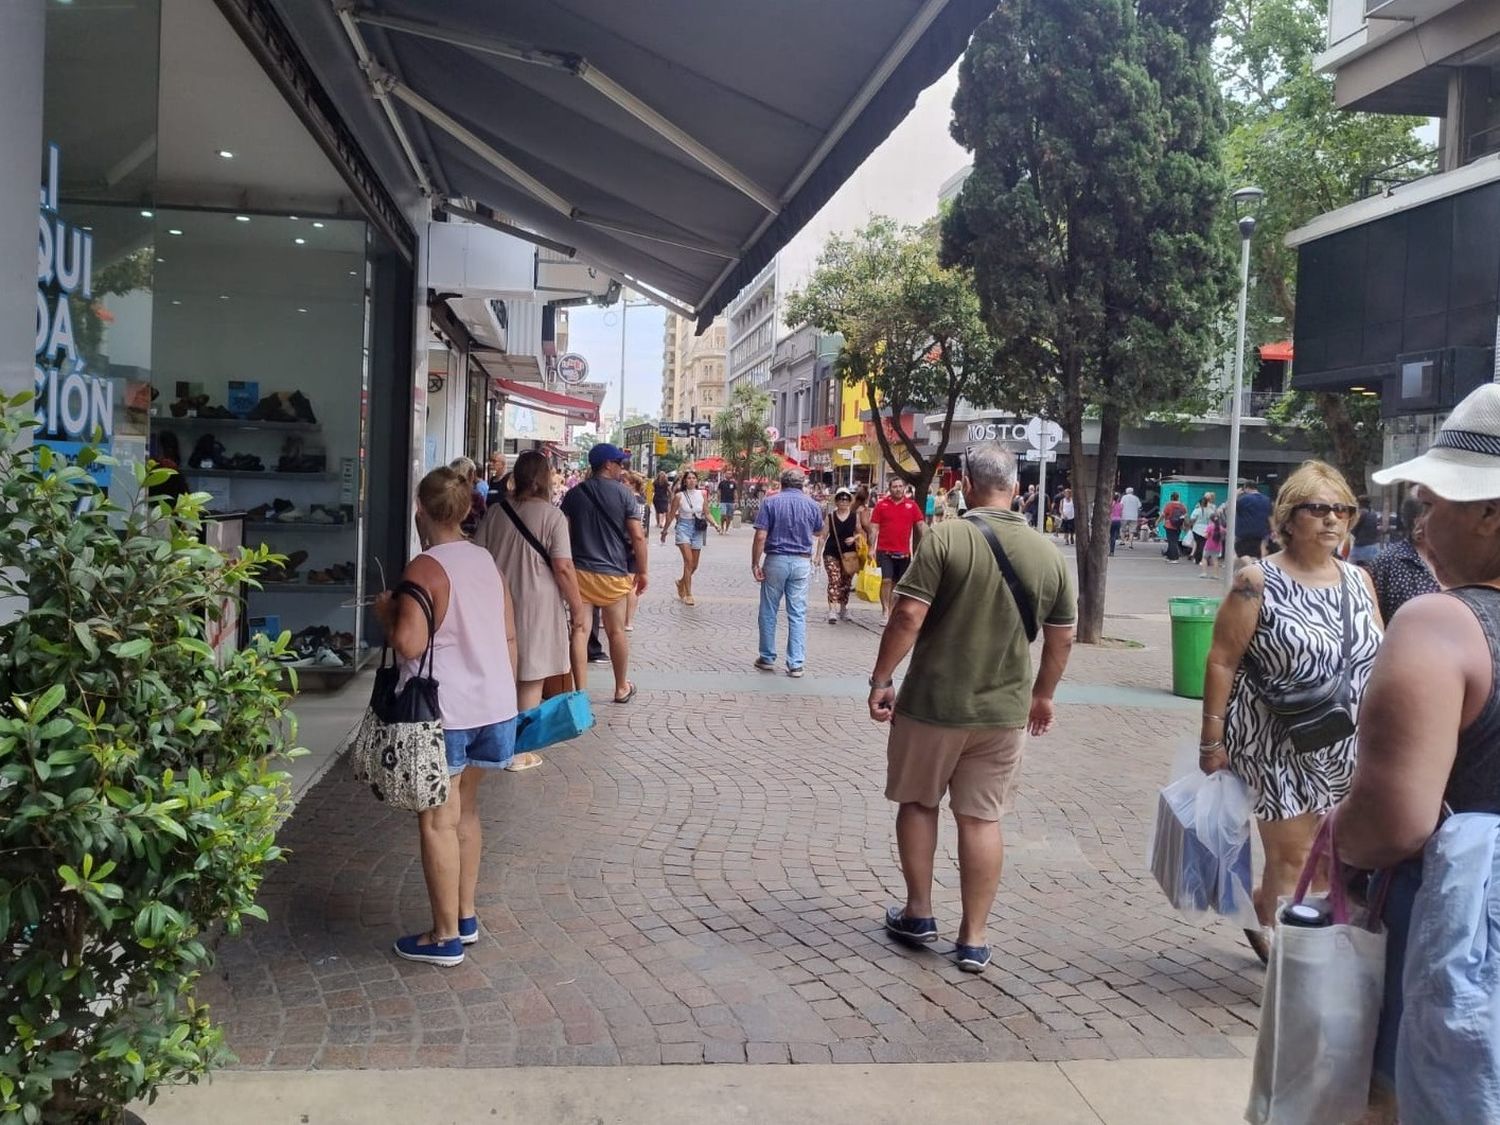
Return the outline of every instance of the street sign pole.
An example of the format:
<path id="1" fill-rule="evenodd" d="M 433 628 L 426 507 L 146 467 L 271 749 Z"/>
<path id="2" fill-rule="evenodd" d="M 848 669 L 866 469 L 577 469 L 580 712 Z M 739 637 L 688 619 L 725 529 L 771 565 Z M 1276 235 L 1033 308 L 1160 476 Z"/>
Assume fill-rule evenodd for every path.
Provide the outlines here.
<path id="1" fill-rule="evenodd" d="M 1045 487 L 1047 458 L 1045 448 L 1038 459 L 1039 471 L 1038 497 L 1036 514 L 1038 531 L 1045 533 L 1046 491 Z"/>

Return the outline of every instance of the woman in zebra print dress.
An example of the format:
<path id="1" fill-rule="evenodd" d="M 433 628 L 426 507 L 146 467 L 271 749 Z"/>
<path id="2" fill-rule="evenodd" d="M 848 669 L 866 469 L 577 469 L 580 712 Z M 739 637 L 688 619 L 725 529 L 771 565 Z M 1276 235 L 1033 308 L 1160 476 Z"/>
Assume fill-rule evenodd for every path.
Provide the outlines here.
<path id="1" fill-rule="evenodd" d="M 1297 754 L 1266 701 L 1267 688 L 1274 693 L 1312 686 L 1340 673 L 1343 661 L 1342 603 L 1348 597 L 1352 627 L 1350 677 L 1356 714 L 1380 642 L 1381 623 L 1368 573 L 1343 564 L 1335 557 L 1358 510 L 1352 492 L 1338 471 L 1320 462 L 1307 462 L 1285 482 L 1276 499 L 1271 523 L 1284 548 L 1276 554 L 1243 567 L 1219 610 L 1206 672 L 1199 763 L 1205 773 L 1228 768 L 1249 786 L 1266 858 L 1262 883 L 1254 898 L 1262 925 L 1272 925 L 1278 896 L 1292 893 L 1322 815 L 1346 795 L 1353 772 L 1353 737 L 1311 754 Z M 1264 934 L 1249 932 L 1256 953 L 1265 957 Z"/>

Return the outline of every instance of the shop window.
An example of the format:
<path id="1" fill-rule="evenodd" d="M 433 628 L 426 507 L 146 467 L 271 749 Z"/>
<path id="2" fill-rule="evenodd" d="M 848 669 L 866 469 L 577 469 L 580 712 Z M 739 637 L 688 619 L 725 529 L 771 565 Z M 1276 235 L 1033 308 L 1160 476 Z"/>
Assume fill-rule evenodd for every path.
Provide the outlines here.
<path id="1" fill-rule="evenodd" d="M 159 448 L 181 450 L 184 473 L 194 490 L 209 493 L 214 511 L 244 513 L 246 542 L 265 542 L 287 559 L 283 568 L 262 576 L 263 589 L 249 591 L 247 617 L 252 632 L 297 634 L 309 666 L 332 672 L 353 671 L 368 650 L 361 642 L 364 577 L 359 558 L 366 511 L 367 387 L 366 224 L 361 221 L 270 214 L 158 209 L 155 215 L 156 264 L 152 342 L 153 433 Z M 400 560 L 380 560 L 375 588 L 394 580 Z"/>

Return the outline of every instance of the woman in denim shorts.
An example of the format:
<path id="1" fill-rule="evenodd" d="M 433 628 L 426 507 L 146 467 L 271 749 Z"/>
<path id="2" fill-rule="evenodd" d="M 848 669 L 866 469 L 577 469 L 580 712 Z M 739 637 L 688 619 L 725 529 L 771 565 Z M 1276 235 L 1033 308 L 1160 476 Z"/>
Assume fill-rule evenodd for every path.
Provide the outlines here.
<path id="1" fill-rule="evenodd" d="M 679 598 L 688 606 L 696 605 L 692 592 L 692 578 L 699 565 L 701 552 L 705 545 L 708 526 L 708 503 L 707 492 L 699 487 L 697 474 L 689 468 L 680 475 L 678 491 L 674 494 L 667 521 L 663 526 L 661 534 L 662 542 L 666 541 L 668 529 L 676 522 L 675 542 L 683 558 L 683 574 L 676 584 Z"/>
<path id="2" fill-rule="evenodd" d="M 482 844 L 477 793 L 487 772 L 504 768 L 513 758 L 517 709 L 515 678 L 516 636 L 512 603 L 490 551 L 465 539 L 460 525 L 469 512 L 471 486 L 462 474 L 445 467 L 428 474 L 419 485 L 416 527 L 425 550 L 409 563 L 401 578 L 425 589 L 432 601 L 434 622 L 432 676 L 440 685 L 439 700 L 448 766 L 453 782 L 446 804 L 418 813 L 420 847 L 432 914 L 432 929 L 397 939 L 394 952 L 405 959 L 445 966 L 461 964 L 465 946 L 479 940 L 475 898 Z M 427 619 L 414 599 L 381 593 L 373 607 L 392 648 L 402 659 L 402 683 L 415 673 L 430 640 Z"/>

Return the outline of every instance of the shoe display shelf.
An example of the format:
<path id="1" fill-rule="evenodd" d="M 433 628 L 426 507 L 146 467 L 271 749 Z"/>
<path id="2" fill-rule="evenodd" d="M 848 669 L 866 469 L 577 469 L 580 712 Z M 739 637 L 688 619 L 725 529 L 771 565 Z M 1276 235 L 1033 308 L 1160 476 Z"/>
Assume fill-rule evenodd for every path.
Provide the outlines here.
<path id="1" fill-rule="evenodd" d="M 283 433 L 309 433 L 322 431 L 321 424 L 296 421 L 276 421 L 234 418 L 219 418 L 190 416 L 178 417 L 157 418 L 162 428 L 204 429 L 215 428 L 239 431 L 261 431 Z"/>
<path id="2" fill-rule="evenodd" d="M 189 466 L 180 471 L 187 477 L 250 479 L 287 481 L 291 480 L 326 481 L 338 479 L 338 474 L 331 472 L 285 472 L 273 470 L 252 470 L 202 469 Z"/>
<path id="3" fill-rule="evenodd" d="M 264 521 L 246 521 L 245 526 L 247 534 L 253 532 L 257 534 L 284 533 L 298 534 L 308 532 L 318 533 L 345 532 L 354 530 L 357 525 L 354 521 L 326 522 L 305 519 L 299 520 Z"/>

